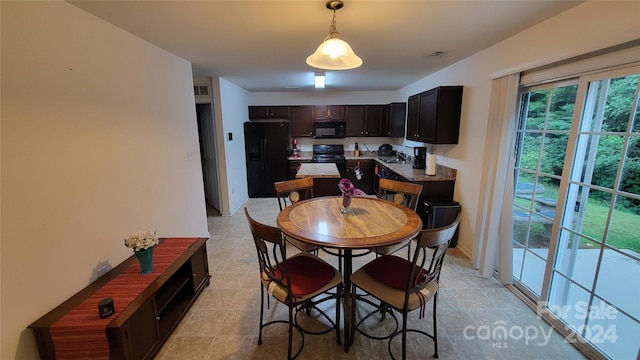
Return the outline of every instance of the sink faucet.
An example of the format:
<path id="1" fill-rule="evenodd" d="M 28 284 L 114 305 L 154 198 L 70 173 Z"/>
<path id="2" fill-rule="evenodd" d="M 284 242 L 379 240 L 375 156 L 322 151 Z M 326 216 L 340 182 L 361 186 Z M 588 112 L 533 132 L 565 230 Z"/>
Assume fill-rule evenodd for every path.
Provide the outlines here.
<path id="1" fill-rule="evenodd" d="M 371 153 L 370 149 L 368 148 L 366 144 L 362 143 L 362 144 L 368 153 Z"/>

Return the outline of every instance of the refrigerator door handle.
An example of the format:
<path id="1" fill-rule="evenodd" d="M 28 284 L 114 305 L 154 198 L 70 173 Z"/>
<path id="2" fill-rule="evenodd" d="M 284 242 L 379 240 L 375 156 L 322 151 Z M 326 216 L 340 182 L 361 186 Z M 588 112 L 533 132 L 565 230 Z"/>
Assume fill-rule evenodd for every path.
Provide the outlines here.
<path id="1" fill-rule="evenodd" d="M 267 154 L 267 139 L 265 138 L 260 139 L 262 140 L 262 168 L 263 170 L 267 168 L 267 158 L 266 160 Z"/>

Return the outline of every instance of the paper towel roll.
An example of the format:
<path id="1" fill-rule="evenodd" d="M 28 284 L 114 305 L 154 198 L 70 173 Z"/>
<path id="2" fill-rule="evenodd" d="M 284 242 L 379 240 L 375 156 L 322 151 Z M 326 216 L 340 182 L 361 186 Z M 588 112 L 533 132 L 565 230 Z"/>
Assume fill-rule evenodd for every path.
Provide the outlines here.
<path id="1" fill-rule="evenodd" d="M 435 175 L 436 173 L 436 157 L 435 155 L 430 153 L 427 156 L 426 164 L 425 169 L 425 173 L 428 175 Z"/>

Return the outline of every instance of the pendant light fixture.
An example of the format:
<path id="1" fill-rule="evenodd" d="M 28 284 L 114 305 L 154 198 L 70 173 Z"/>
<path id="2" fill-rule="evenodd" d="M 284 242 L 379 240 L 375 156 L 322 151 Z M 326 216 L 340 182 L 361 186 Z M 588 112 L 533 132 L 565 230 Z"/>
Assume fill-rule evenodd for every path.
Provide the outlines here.
<path id="1" fill-rule="evenodd" d="M 313 54 L 306 58 L 307 64 L 315 68 L 329 70 L 345 70 L 357 68 L 363 63 L 362 59 L 356 55 L 349 44 L 337 37 L 339 34 L 336 29 L 336 10 L 343 8 L 343 1 L 326 1 L 326 7 L 333 11 L 333 17 L 330 28 L 329 34 Z"/>

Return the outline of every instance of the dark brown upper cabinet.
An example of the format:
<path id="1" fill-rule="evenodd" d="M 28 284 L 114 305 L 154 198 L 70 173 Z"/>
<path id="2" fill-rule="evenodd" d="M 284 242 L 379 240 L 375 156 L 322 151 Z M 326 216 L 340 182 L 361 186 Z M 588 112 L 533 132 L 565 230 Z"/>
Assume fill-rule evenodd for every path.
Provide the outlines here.
<path id="1" fill-rule="evenodd" d="M 292 137 L 313 137 L 313 106 L 309 105 L 301 105 L 299 106 L 290 106 L 291 134 Z"/>
<path id="2" fill-rule="evenodd" d="M 386 105 L 346 105 L 346 137 L 374 137 L 385 136 L 383 130 Z"/>
<path id="3" fill-rule="evenodd" d="M 383 117 L 383 136 L 392 137 L 399 137 L 401 138 L 405 136 L 405 122 L 406 118 L 407 104 L 403 102 L 396 102 L 386 105 L 385 109 L 385 113 Z"/>
<path id="4" fill-rule="evenodd" d="M 365 105 L 347 105 L 345 118 L 346 124 L 346 137 L 357 137 L 364 136 L 364 127 Z"/>
<path id="5" fill-rule="evenodd" d="M 249 115 L 249 119 L 290 119 L 290 106 L 249 106 L 248 109 Z"/>
<path id="6" fill-rule="evenodd" d="M 376 137 L 384 136 L 382 130 L 385 111 L 385 105 L 367 105 L 365 108 L 365 136 Z"/>
<path id="7" fill-rule="evenodd" d="M 313 105 L 314 115 L 314 119 L 317 121 L 326 121 L 345 120 L 345 105 Z"/>
<path id="8" fill-rule="evenodd" d="M 441 86 L 410 97 L 408 98 L 407 128 L 406 139 L 421 142 L 435 144 L 458 144 L 460 120 L 463 86 Z"/>
<path id="9" fill-rule="evenodd" d="M 406 139 L 411 140 L 417 140 L 419 137 L 418 130 L 420 97 L 419 93 L 409 97 L 407 103 L 407 112 L 406 135 Z"/>

